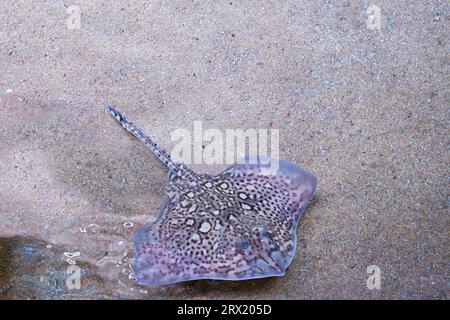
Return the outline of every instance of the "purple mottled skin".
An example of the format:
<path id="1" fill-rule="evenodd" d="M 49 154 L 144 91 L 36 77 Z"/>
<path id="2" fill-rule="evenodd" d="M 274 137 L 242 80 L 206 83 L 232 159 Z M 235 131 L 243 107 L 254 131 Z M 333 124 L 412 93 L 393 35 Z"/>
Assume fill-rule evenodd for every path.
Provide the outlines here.
<path id="1" fill-rule="evenodd" d="M 203 279 L 232 280 L 241 280 L 284 275 L 295 254 L 297 227 L 301 216 L 315 192 L 317 181 L 315 176 L 295 164 L 282 160 L 263 163 L 258 157 L 248 164 L 234 165 L 218 175 L 205 175 L 197 174 L 182 164 L 174 163 L 167 153 L 117 111 L 113 107 L 109 107 L 109 111 L 122 126 L 150 148 L 155 154 L 169 169 L 169 175 L 167 187 L 167 199 L 161 208 L 156 221 L 138 231 L 134 238 L 135 254 L 133 265 L 135 276 L 139 284 L 154 285 L 162 285 L 185 281 Z"/>

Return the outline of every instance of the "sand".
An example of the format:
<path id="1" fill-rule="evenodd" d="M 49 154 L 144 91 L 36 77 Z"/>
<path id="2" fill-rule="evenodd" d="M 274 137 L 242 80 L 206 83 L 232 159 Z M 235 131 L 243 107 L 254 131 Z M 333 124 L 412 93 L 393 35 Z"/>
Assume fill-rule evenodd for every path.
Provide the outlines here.
<path id="1" fill-rule="evenodd" d="M 0 237 L 0 296 L 4 298 L 141 298 L 358 299 L 448 299 L 449 197 L 448 172 L 449 163 L 448 44 L 448 5 L 443 1 L 224 1 L 216 2 L 184 1 L 116 1 L 112 4 L 98 1 L 77 1 L 78 9 L 68 1 L 3 1 L 0 11 Z M 283 278 L 236 282 L 193 282 L 158 288 L 135 286 L 122 269 L 123 255 L 131 257 L 129 241 L 136 228 L 152 221 L 164 197 L 165 168 L 147 150 L 118 127 L 105 110 L 112 103 L 168 150 L 175 146 L 169 135 L 178 128 L 192 130 L 194 121 L 202 121 L 203 128 L 279 129 L 281 158 L 297 163 L 316 174 L 320 180 L 315 198 L 299 224 L 297 255 Z M 64 286 L 66 262 L 63 252 L 81 251 L 82 289 L 70 290 Z M 380 271 L 380 289 L 367 287 L 369 265 Z M 224 167 L 203 165 L 194 166 L 201 172 L 218 172 Z M 380 25 L 369 16 L 375 15 L 380 8 Z M 123 227 L 124 222 L 133 222 L 133 227 Z M 117 249 L 121 240 L 127 249 Z"/>

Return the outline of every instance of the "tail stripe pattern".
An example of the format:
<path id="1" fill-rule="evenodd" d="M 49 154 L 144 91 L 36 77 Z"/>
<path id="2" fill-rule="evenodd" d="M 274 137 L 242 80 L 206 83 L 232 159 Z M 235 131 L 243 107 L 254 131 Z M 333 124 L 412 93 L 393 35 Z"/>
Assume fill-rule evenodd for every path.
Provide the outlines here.
<path id="1" fill-rule="evenodd" d="M 169 154 L 161 148 L 149 137 L 143 133 L 141 129 L 137 128 L 133 123 L 129 121 L 118 111 L 112 106 L 109 106 L 108 109 L 109 113 L 121 124 L 121 126 L 136 137 L 148 147 L 172 172 L 176 172 L 180 169 L 178 164 L 174 163 L 171 159 Z"/>

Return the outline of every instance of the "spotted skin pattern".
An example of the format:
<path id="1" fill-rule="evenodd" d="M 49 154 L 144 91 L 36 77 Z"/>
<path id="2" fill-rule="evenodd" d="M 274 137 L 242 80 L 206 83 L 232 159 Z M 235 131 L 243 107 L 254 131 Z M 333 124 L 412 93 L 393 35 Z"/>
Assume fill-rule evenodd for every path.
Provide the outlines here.
<path id="1" fill-rule="evenodd" d="M 218 175 L 197 174 L 184 165 L 173 162 L 168 154 L 113 107 L 109 107 L 108 111 L 122 126 L 141 141 L 168 167 L 167 198 L 161 209 L 155 222 L 139 230 L 134 238 L 135 256 L 133 264 L 134 274 L 139 284 L 150 285 L 162 285 L 185 281 L 203 279 L 232 280 L 240 280 L 284 275 L 287 268 L 295 255 L 297 226 L 301 215 L 315 192 L 317 179 L 314 175 L 294 164 L 283 160 L 268 162 L 257 158 L 244 164 L 233 165 Z"/>

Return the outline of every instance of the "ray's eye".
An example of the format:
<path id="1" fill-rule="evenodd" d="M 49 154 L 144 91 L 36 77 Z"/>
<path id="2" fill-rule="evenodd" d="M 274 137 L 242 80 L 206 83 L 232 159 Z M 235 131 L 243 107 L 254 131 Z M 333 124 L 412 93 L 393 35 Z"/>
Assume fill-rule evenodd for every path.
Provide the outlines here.
<path id="1" fill-rule="evenodd" d="M 240 241 L 240 246 L 243 250 L 247 250 L 250 246 L 248 242 L 244 240 Z"/>
<path id="2" fill-rule="evenodd" d="M 265 242 L 271 244 L 269 243 L 273 243 L 273 241 L 272 237 L 269 232 L 265 231 L 264 230 L 261 234 L 262 237 Z"/>
<path id="3" fill-rule="evenodd" d="M 262 236 L 266 238 L 271 239 L 271 235 L 268 233 L 270 232 L 264 231 L 262 232 Z"/>

